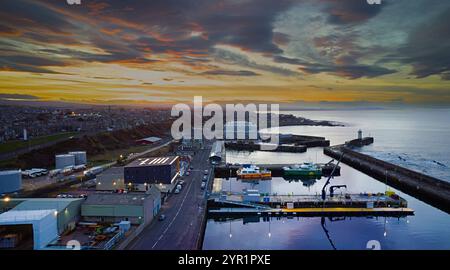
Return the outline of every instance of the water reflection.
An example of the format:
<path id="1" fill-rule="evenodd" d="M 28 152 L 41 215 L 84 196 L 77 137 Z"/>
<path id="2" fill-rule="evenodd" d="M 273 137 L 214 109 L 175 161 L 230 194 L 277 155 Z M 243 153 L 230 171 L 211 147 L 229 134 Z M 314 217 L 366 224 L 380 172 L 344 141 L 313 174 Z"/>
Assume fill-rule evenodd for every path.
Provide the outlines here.
<path id="1" fill-rule="evenodd" d="M 207 226 L 208 232 L 205 236 L 203 249 L 312 249 L 316 250 L 329 249 L 337 250 L 354 249 L 367 249 L 367 243 L 374 240 L 380 243 L 382 249 L 418 249 L 422 248 L 449 249 L 449 244 L 445 241 L 436 242 L 426 241 L 418 235 L 414 235 L 410 238 L 404 238 L 409 230 L 410 223 L 407 217 L 310 217 L 288 216 L 262 216 L 252 215 L 244 217 L 218 217 L 209 219 Z M 224 236 L 229 240 L 224 240 Z"/>
<path id="2" fill-rule="evenodd" d="M 314 185 L 317 181 L 321 179 L 321 177 L 317 176 L 283 176 L 283 179 L 288 182 L 290 183 L 295 182 L 301 182 L 303 186 L 308 187 L 310 187 Z"/>

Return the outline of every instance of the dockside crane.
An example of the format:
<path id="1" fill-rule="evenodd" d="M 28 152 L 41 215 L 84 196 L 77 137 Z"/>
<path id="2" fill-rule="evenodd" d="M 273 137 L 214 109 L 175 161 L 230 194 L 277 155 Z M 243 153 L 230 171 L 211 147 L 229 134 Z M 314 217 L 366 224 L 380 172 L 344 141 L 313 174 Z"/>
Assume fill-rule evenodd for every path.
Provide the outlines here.
<path id="1" fill-rule="evenodd" d="M 326 188 L 330 183 L 330 181 L 334 174 L 336 169 L 340 163 L 344 155 L 344 153 L 343 151 L 338 161 L 333 168 L 333 169 L 330 175 L 327 180 L 322 189 L 322 200 L 325 200 L 326 198 Z M 331 187 L 330 188 L 330 195 L 331 195 L 335 188 L 340 188 L 344 186 L 333 186 Z M 334 193 L 333 194 L 334 196 Z"/>

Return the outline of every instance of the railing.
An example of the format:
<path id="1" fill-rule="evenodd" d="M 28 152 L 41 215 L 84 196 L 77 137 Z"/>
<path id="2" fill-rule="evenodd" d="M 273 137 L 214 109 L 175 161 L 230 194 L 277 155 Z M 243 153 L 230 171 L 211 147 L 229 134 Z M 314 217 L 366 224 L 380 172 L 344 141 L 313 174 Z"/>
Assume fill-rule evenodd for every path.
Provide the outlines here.
<path id="1" fill-rule="evenodd" d="M 104 250 L 109 250 L 118 242 L 123 238 L 124 234 L 124 233 L 121 229 L 118 233 L 107 242 L 104 247 Z"/>

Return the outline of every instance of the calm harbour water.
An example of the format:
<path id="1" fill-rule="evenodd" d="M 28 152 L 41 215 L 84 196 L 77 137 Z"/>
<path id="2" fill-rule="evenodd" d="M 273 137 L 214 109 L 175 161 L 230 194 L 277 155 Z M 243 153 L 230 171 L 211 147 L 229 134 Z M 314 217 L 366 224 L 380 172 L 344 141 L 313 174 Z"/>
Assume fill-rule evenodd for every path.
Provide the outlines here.
<path id="1" fill-rule="evenodd" d="M 365 249 L 369 240 L 379 240 L 382 249 L 450 249 L 450 215 L 396 190 L 389 187 L 409 201 L 407 205 L 415 210 L 415 215 L 405 218 L 383 218 L 350 217 L 336 220 L 300 217 L 289 218 L 285 217 L 265 219 L 261 218 L 251 218 L 222 221 L 208 220 L 203 247 L 207 249 Z M 301 134 L 323 136 L 330 140 L 332 145 L 341 143 L 356 137 L 357 129 L 362 129 L 365 134 L 375 137 L 375 143 L 361 150 L 368 154 L 416 170 L 428 173 L 443 180 L 450 181 L 450 124 L 450 110 L 437 109 L 403 110 L 333 111 L 312 111 L 288 112 L 296 115 L 317 120 L 329 120 L 345 123 L 346 127 L 280 127 L 280 133 Z M 256 188 L 263 192 L 283 194 L 318 194 L 326 180 L 325 178 L 305 183 L 301 182 L 289 182 L 280 177 L 251 186 L 235 179 L 223 180 L 221 189 L 239 191 L 246 187 Z M 309 148 L 307 153 L 297 154 L 290 153 L 246 152 L 227 151 L 227 162 L 260 163 L 298 163 L 307 161 L 318 162 L 327 162 L 331 159 L 324 155 L 321 148 Z M 345 192 L 353 193 L 368 192 L 384 192 L 388 187 L 382 183 L 342 163 L 341 176 L 332 179 L 332 185 L 345 184 L 348 188 Z"/>

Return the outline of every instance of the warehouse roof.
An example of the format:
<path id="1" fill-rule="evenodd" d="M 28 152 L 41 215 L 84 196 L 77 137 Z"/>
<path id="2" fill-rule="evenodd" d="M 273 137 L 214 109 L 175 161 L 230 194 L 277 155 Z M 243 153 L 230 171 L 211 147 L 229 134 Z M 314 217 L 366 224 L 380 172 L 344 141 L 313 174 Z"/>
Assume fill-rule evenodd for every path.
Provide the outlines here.
<path id="1" fill-rule="evenodd" d="M 144 200 L 150 195 L 139 193 L 129 193 L 125 194 L 111 193 L 97 193 L 93 194 L 89 194 L 84 204 L 93 205 L 142 205 Z"/>
<path id="2" fill-rule="evenodd" d="M 154 166 L 169 165 L 173 163 L 178 159 L 179 159 L 179 156 L 172 156 L 170 157 L 156 157 L 144 158 L 140 158 L 132 162 L 126 166 L 124 167 L 137 167 L 150 166 Z"/>
<path id="3" fill-rule="evenodd" d="M 15 224 L 19 222 L 26 222 L 24 221 L 30 222 L 43 219 L 45 217 L 49 215 L 54 213 L 54 210 L 36 210 L 20 211 L 16 211 L 13 210 L 0 214 L 0 224 L 4 224 L 13 223 Z"/>
<path id="4" fill-rule="evenodd" d="M 157 137 L 146 137 L 148 138 L 143 138 L 135 141 L 138 141 L 136 142 L 143 141 L 150 142 L 152 143 L 157 142 L 161 140 L 161 138 Z"/>
<path id="5" fill-rule="evenodd" d="M 8 170 L 4 171 L 0 171 L 0 175 L 5 175 L 16 174 L 20 174 L 21 172 L 21 170 Z"/>
<path id="6" fill-rule="evenodd" d="M 22 211 L 27 210 L 37 210 L 56 209 L 58 212 L 63 210 L 68 207 L 70 203 L 83 200 L 82 198 L 33 198 L 31 199 L 26 199 L 13 208 L 13 210 L 18 210 Z"/>

